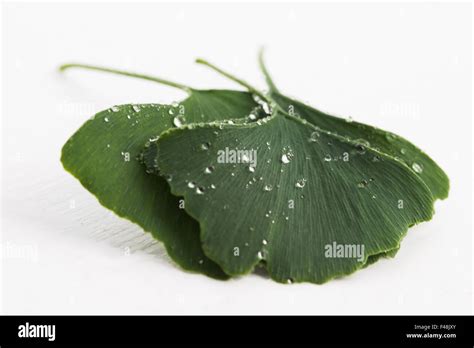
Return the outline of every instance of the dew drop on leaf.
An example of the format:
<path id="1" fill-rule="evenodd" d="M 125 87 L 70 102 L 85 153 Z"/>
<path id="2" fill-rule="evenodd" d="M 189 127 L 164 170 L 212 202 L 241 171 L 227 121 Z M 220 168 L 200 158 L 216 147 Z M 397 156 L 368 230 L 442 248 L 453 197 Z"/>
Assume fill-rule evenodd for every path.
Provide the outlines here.
<path id="1" fill-rule="evenodd" d="M 267 191 L 267 192 L 272 190 L 273 188 L 273 186 L 268 184 L 266 185 L 265 185 L 263 189 L 265 190 L 263 191 Z"/>
<path id="2" fill-rule="evenodd" d="M 368 181 L 366 180 L 361 180 L 363 181 L 359 182 L 357 186 L 360 188 L 366 188 L 368 185 Z"/>
<path id="3" fill-rule="evenodd" d="M 195 183 L 193 182 L 189 182 L 187 186 L 192 189 L 195 188 Z"/>
<path id="4" fill-rule="evenodd" d="M 255 167 L 251 166 L 250 167 L 249 165 L 248 170 L 253 173 L 254 171 L 255 173 Z"/>
<path id="5" fill-rule="evenodd" d="M 204 195 L 204 188 L 200 187 L 197 187 L 196 190 L 196 194 L 202 195 L 203 193 Z"/>
<path id="6" fill-rule="evenodd" d="M 139 112 L 141 110 L 140 106 L 136 105 L 133 105 L 132 107 L 135 112 Z"/>
<path id="7" fill-rule="evenodd" d="M 184 118 L 180 116 L 175 116 L 177 117 L 174 117 L 173 121 L 173 125 L 176 127 L 181 127 L 184 123 L 185 122 Z"/>
<path id="8" fill-rule="evenodd" d="M 422 173 L 423 169 L 421 165 L 416 162 L 415 161 L 412 165 L 412 169 L 417 173 Z"/>
<path id="9" fill-rule="evenodd" d="M 105 117 L 104 120 L 105 122 L 109 122 L 109 118 L 107 117 Z"/>
<path id="10" fill-rule="evenodd" d="M 304 187 L 306 183 L 306 179 L 303 178 L 303 179 L 298 180 L 295 185 L 295 187 L 299 188 L 303 188 Z"/>
<path id="11" fill-rule="evenodd" d="M 330 159 L 332 159 L 330 154 L 328 154 L 324 157 L 324 161 L 328 162 L 332 160 Z"/>
<path id="12" fill-rule="evenodd" d="M 111 108 L 112 112 L 117 112 L 121 109 L 117 106 L 114 106 Z"/>
<path id="13" fill-rule="evenodd" d="M 290 159 L 288 155 L 287 154 L 283 154 L 281 158 L 281 162 L 284 164 L 288 164 L 290 161 Z"/>
<path id="14" fill-rule="evenodd" d="M 210 174 L 214 171 L 214 167 L 212 166 L 207 167 L 204 171 L 205 173 L 206 174 Z"/>
<path id="15" fill-rule="evenodd" d="M 312 132 L 309 139 L 308 138 L 309 142 L 317 142 L 319 137 L 320 137 L 320 136 L 319 132 L 315 131 L 313 132 Z"/>

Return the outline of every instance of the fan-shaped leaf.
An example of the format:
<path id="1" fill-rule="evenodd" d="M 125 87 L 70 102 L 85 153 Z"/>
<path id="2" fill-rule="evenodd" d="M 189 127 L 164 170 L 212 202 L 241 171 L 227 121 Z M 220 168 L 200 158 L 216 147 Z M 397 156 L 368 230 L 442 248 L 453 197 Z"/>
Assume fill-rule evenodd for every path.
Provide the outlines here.
<path id="1" fill-rule="evenodd" d="M 67 141 L 62 150 L 61 160 L 66 170 L 79 179 L 83 186 L 96 196 L 102 205 L 112 210 L 118 215 L 138 224 L 146 231 L 151 232 L 156 239 L 163 241 L 171 258 L 186 270 L 201 272 L 215 278 L 227 278 L 220 268 L 203 254 L 200 241 L 198 224 L 181 209 L 183 203 L 176 197 L 170 194 L 169 187 L 164 178 L 147 174 L 144 167 L 137 159 L 142 151 L 145 143 L 165 130 L 189 122 L 202 122 L 245 117 L 258 106 L 249 93 L 223 90 L 201 90 L 187 89 L 190 94 L 188 98 L 176 105 L 143 104 L 135 105 L 122 105 L 100 112 L 87 122 Z"/>
<path id="2" fill-rule="evenodd" d="M 368 257 L 396 249 L 409 226 L 432 217 L 433 196 L 425 183 L 404 163 L 370 147 L 365 147 L 354 141 L 316 127 L 302 119 L 275 112 L 267 121 L 243 125 L 194 125 L 165 132 L 156 143 L 156 160 L 161 173 L 174 177 L 169 183 L 174 194 L 185 197 L 187 212 L 199 221 L 201 229 L 201 239 L 205 253 L 231 275 L 246 274 L 258 263 L 264 261 L 271 277 L 278 281 L 305 281 L 322 283 L 332 278 L 354 272 L 366 263 Z M 257 165 L 224 163 L 218 158 L 223 152 L 232 150 L 256 151 Z M 364 248 L 363 257 L 331 257 L 327 255 L 328 248 L 337 245 Z M 203 151 L 200 146 L 205 143 L 211 144 L 208 150 Z M 212 168 L 211 173 L 206 173 L 206 168 Z"/>

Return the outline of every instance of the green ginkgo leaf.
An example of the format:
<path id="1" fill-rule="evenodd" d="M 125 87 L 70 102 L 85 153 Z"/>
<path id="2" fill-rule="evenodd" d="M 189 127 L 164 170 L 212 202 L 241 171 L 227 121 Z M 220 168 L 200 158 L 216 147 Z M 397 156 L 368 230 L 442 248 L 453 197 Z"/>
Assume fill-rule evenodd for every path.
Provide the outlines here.
<path id="1" fill-rule="evenodd" d="M 174 178 L 168 182 L 174 195 L 186 197 L 186 212 L 199 221 L 201 240 L 204 252 L 230 275 L 248 274 L 258 263 L 265 263 L 270 277 L 280 282 L 307 282 L 321 283 L 338 276 L 346 275 L 374 262 L 381 256 L 393 256 L 399 248 L 401 240 L 410 226 L 432 218 L 434 197 L 429 187 L 416 171 L 402 160 L 368 143 L 313 124 L 304 118 L 288 114 L 275 100 L 260 93 L 244 82 L 224 73 L 272 105 L 271 116 L 253 123 L 236 125 L 222 124 L 193 124 L 164 132 L 157 141 L 152 143 L 144 155 L 156 163 L 161 174 Z"/>
<path id="2" fill-rule="evenodd" d="M 364 144 L 370 144 L 370 146 L 401 160 L 409 166 L 428 186 L 436 199 L 444 199 L 448 196 L 449 188 L 449 179 L 442 169 L 426 154 L 409 141 L 393 133 L 374 127 L 348 119 L 339 118 L 320 111 L 303 103 L 285 96 L 279 92 L 268 72 L 263 61 L 262 51 L 259 58 L 260 66 L 269 87 L 269 95 L 278 105 L 291 114 L 293 114 L 305 119 L 314 125 L 352 139 L 358 139 Z"/>
<path id="3" fill-rule="evenodd" d="M 164 243 L 170 257 L 186 270 L 200 272 L 213 277 L 224 279 L 228 277 L 218 266 L 204 255 L 199 238 L 199 224 L 187 215 L 182 208 L 183 202 L 171 194 L 166 179 L 146 173 L 144 166 L 137 160 L 145 144 L 165 130 L 190 122 L 207 122 L 219 120 L 245 117 L 254 112 L 257 118 L 260 108 L 253 99 L 250 93 L 225 90 L 199 90 L 157 78 L 102 68 L 74 64 L 62 66 L 62 70 L 71 67 L 80 67 L 142 78 L 158 82 L 185 90 L 190 95 L 184 100 L 176 105 L 143 104 L 115 106 L 97 114 L 89 120 L 67 141 L 62 150 L 61 160 L 65 169 L 77 178 L 85 188 L 95 195 L 102 205 L 119 215 L 137 224 Z"/>
<path id="4" fill-rule="evenodd" d="M 425 153 L 407 140 L 393 133 L 348 119 L 344 119 L 324 113 L 310 106 L 281 94 L 272 79 L 264 63 L 263 56 L 263 49 L 259 55 L 259 64 L 269 88 L 268 94 L 274 103 L 290 114 L 304 119 L 316 126 L 325 129 L 330 129 L 333 133 L 354 139 L 362 146 L 370 146 L 380 151 L 384 152 L 405 163 L 428 185 L 435 199 L 445 199 L 449 191 L 449 179 L 442 169 Z M 252 86 L 199 58 L 197 62 L 208 66 L 225 76 L 249 89 L 255 93 L 259 94 Z M 367 265 L 373 263 L 382 257 L 394 257 L 398 249 L 389 252 L 371 256 Z"/>
<path id="5" fill-rule="evenodd" d="M 296 118 L 276 112 L 263 124 L 233 125 L 194 125 L 165 132 L 152 146 L 156 146 L 156 158 L 161 174 L 173 177 L 169 184 L 174 195 L 186 197 L 186 211 L 200 223 L 202 244 L 206 255 L 219 264 L 227 274 L 236 275 L 249 273 L 260 261 L 265 261 L 270 276 L 279 282 L 296 281 L 322 283 L 332 278 L 354 272 L 367 262 L 367 257 L 398 248 L 401 240 L 410 225 L 430 219 L 432 215 L 433 198 L 429 189 L 405 164 L 369 147 L 361 151 L 357 143 L 316 128 Z M 219 163 L 219 153 L 239 150 L 256 151 L 257 162 L 255 166 L 244 163 Z M 327 247 L 335 244 L 363 248 L 363 255 L 357 258 L 326 258 Z M 319 133 L 318 142 L 311 141 L 314 131 Z M 211 144 L 208 150 L 200 150 L 201 144 Z"/>

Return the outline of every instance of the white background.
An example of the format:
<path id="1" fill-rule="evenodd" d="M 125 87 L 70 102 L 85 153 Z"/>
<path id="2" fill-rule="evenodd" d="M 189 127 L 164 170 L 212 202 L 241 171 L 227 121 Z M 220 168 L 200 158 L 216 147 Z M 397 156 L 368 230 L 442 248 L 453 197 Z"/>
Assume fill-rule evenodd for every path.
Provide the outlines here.
<path id="1" fill-rule="evenodd" d="M 471 135 L 471 4 L 290 4 L 129 4 L 125 3 L 65 5 L 57 4 L 4 4 L 2 22 L 3 38 L 2 180 L 2 312 L 10 314 L 187 314 L 265 314 L 269 313 L 342 314 L 470 314 L 472 302 Z M 59 64 L 72 61 L 116 67 L 160 76 L 197 87 L 239 88 L 192 61 L 198 56 L 205 57 L 263 88 L 263 81 L 257 69 L 256 52 L 262 44 L 267 48 L 267 64 L 281 90 L 326 111 L 391 130 L 415 142 L 443 167 L 452 181 L 449 199 L 437 202 L 435 219 L 411 229 L 395 259 L 385 260 L 345 278 L 321 286 L 309 284 L 280 285 L 257 275 L 224 282 L 184 272 L 170 262 L 161 245 L 142 233 L 138 227 L 111 214 L 59 164 L 61 145 L 91 114 L 115 104 L 147 102 L 170 102 L 185 96 L 179 91 L 143 81 L 84 71 L 71 71 L 61 76 L 56 69 Z"/>

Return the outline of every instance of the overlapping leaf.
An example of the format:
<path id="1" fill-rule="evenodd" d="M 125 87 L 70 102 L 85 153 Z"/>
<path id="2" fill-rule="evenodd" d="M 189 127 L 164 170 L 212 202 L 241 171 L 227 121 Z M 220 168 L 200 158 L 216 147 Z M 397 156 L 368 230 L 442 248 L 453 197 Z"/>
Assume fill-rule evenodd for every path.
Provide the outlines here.
<path id="1" fill-rule="evenodd" d="M 185 269 L 196 271 L 221 279 L 250 272 L 258 264 L 264 264 L 272 278 L 280 282 L 307 282 L 320 283 L 370 265 L 382 257 L 394 257 L 409 226 L 432 218 L 434 199 L 447 197 L 449 187 L 448 178 L 435 162 L 410 142 L 394 134 L 366 125 L 331 116 L 285 96 L 278 91 L 261 60 L 261 65 L 270 88 L 269 95 L 264 95 L 243 81 L 201 60 L 205 64 L 248 88 L 249 93 L 233 91 L 198 91 L 182 85 L 141 75 L 122 73 L 163 83 L 187 90 L 191 95 L 179 105 L 125 105 L 102 112 L 86 123 L 64 146 L 62 160 L 65 167 L 108 208 L 138 224 L 164 242 L 171 257 Z M 362 248 L 353 257 L 328 255 L 328 245 Z M 218 157 L 224 152 L 255 151 L 255 163 L 241 157 L 222 161 Z M 184 197 L 186 214 L 183 210 L 178 197 Z M 102 68 L 92 68 L 98 70 L 117 72 Z"/>
<path id="2" fill-rule="evenodd" d="M 401 239 L 411 225 L 431 218 L 433 198 L 429 189 L 405 164 L 369 147 L 362 151 L 356 142 L 319 129 L 295 117 L 275 113 L 266 123 L 242 125 L 197 125 L 165 132 L 154 145 L 157 149 L 156 157 L 161 173 L 174 177 L 169 183 L 174 194 L 185 197 L 187 212 L 200 222 L 201 240 L 205 253 L 219 264 L 226 273 L 233 275 L 247 274 L 257 263 L 264 261 L 271 277 L 280 282 L 292 281 L 322 283 L 334 277 L 351 273 L 365 265 L 368 255 L 374 255 L 398 248 Z M 217 151 L 236 149 L 257 152 L 258 163 L 254 168 L 244 164 L 219 163 Z M 364 246 L 364 258 L 327 258 L 327 246 L 332 244 Z M 203 143 L 212 144 L 206 152 L 199 149 Z M 211 173 L 206 173 L 206 168 L 212 168 Z M 342 159 L 348 155 L 348 162 Z"/>
<path id="3" fill-rule="evenodd" d="M 173 105 L 145 104 L 116 106 L 97 114 L 89 120 L 67 141 L 62 150 L 61 160 L 66 170 L 79 179 L 83 186 L 96 196 L 102 205 L 112 210 L 118 215 L 136 223 L 159 240 L 163 241 L 170 256 L 184 269 L 203 273 L 216 278 L 228 278 L 217 265 L 204 255 L 200 244 L 198 223 L 187 215 L 182 208 L 183 203 L 169 192 L 169 187 L 164 178 L 147 174 L 144 167 L 137 159 L 141 153 L 145 144 L 165 130 L 189 122 L 207 122 L 248 116 L 257 105 L 249 93 L 224 90 L 189 90 L 190 96 L 180 103 Z"/>

